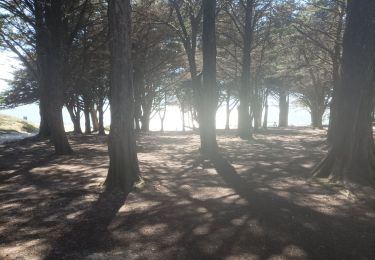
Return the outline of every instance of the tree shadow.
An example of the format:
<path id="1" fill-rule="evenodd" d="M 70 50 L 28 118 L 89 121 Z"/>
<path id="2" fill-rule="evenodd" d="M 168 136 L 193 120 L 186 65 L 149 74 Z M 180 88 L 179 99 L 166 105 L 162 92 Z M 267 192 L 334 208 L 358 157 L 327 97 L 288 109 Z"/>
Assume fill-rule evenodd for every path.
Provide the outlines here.
<path id="1" fill-rule="evenodd" d="M 261 259 L 267 259 L 274 254 L 278 254 L 291 245 L 296 246 L 304 250 L 308 257 L 312 259 L 358 259 L 365 257 L 364 259 L 370 259 L 375 256 L 375 252 L 370 245 L 375 237 L 370 238 L 368 245 L 360 244 L 356 243 L 361 236 L 365 235 L 360 233 L 353 234 L 353 229 L 365 231 L 366 227 L 373 226 L 366 220 L 354 227 L 353 221 L 350 217 L 346 217 L 331 215 L 326 215 L 304 206 L 298 205 L 273 193 L 271 186 L 264 191 L 257 189 L 257 183 L 250 183 L 238 174 L 234 167 L 221 155 L 211 156 L 211 161 L 217 172 L 229 186 L 235 190 L 235 192 L 248 202 L 249 212 L 262 223 L 262 227 L 266 230 L 265 233 L 274 234 L 266 239 L 262 250 L 259 250 L 258 255 Z M 222 244 L 223 246 L 216 251 L 216 255 L 222 257 L 227 255 L 229 248 L 233 245 L 242 229 L 239 229 L 236 234 L 228 239 Z"/>
<path id="2" fill-rule="evenodd" d="M 113 245 L 110 232 L 108 231 L 108 227 L 114 217 L 125 201 L 128 194 L 120 191 L 113 191 L 106 189 L 85 213 L 73 224 L 71 229 L 66 232 L 52 245 L 52 249 L 44 259 L 59 259 L 63 258 L 76 259 L 80 259 L 94 252 L 101 251 L 105 251 L 111 248 Z"/>

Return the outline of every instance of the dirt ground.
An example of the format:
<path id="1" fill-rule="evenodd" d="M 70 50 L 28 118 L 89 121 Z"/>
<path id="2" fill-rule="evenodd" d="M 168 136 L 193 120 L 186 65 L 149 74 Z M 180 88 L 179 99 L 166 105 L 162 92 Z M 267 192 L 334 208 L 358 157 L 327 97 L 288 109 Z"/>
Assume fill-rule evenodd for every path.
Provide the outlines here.
<path id="1" fill-rule="evenodd" d="M 198 149 L 199 140 L 196 134 L 168 133 L 154 133 L 140 136 L 138 141 L 139 157 L 144 184 L 129 194 L 103 192 L 102 184 L 106 176 L 108 164 L 106 137 L 90 136 L 69 136 L 76 154 L 69 156 L 54 157 L 52 147 L 47 141 L 25 140 L 0 145 L 0 259 L 216 259 L 375 259 L 375 192 L 370 189 L 354 195 L 339 186 L 309 179 L 311 168 L 325 155 L 324 132 L 305 129 L 276 129 L 256 134 L 254 141 L 242 141 L 232 133 L 221 133 L 218 138 L 222 155 L 210 161 L 200 158 Z"/>

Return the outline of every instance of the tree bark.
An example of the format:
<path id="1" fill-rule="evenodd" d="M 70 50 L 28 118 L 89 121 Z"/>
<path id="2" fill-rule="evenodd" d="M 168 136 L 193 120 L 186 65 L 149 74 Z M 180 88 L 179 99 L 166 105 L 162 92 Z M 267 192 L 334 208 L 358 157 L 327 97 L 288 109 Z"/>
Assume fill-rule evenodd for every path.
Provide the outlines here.
<path id="1" fill-rule="evenodd" d="M 183 103 L 181 103 L 181 107 L 182 119 L 182 131 L 185 132 L 185 126 L 186 128 L 185 121 L 185 107 Z"/>
<path id="2" fill-rule="evenodd" d="M 108 9 L 109 23 L 109 29 L 111 58 L 110 93 L 111 117 L 111 123 L 108 146 L 110 162 L 107 178 L 105 183 L 108 188 L 118 188 L 126 192 L 130 191 L 135 181 L 139 180 L 139 169 L 133 123 L 134 117 L 134 102 L 133 71 L 131 61 L 131 7 L 130 0 L 110 0 Z"/>
<path id="3" fill-rule="evenodd" d="M 322 119 L 324 112 L 319 106 L 315 105 L 310 108 L 311 120 L 313 129 L 314 128 L 323 129 Z"/>
<path id="4" fill-rule="evenodd" d="M 218 92 L 216 84 L 216 36 L 215 32 L 216 0 L 203 0 L 203 32 L 202 36 L 203 50 L 203 84 L 201 88 L 199 109 L 200 107 L 199 121 L 200 119 L 199 126 L 201 146 L 201 153 L 207 155 L 211 155 L 217 152 L 218 148 L 216 138 L 216 112 Z"/>
<path id="5" fill-rule="evenodd" d="M 50 138 L 51 136 L 51 132 L 50 127 L 49 127 L 47 118 L 45 105 L 44 102 L 45 102 L 44 99 L 41 98 L 39 104 L 40 117 L 40 121 L 38 137 L 43 138 Z"/>
<path id="6" fill-rule="evenodd" d="M 80 112 L 78 109 L 76 113 L 74 110 L 74 105 L 72 104 L 67 104 L 67 106 L 66 106 L 70 116 L 71 120 L 73 124 L 73 132 L 76 134 L 82 134 L 81 126 L 80 125 Z"/>
<path id="7" fill-rule="evenodd" d="M 336 98 L 338 94 L 340 81 L 340 67 L 341 59 L 342 45 L 341 45 L 344 16 L 345 14 L 344 7 L 341 1 L 337 1 L 336 9 L 339 14 L 338 16 L 338 20 L 333 53 L 331 56 L 332 64 L 332 81 L 333 85 L 331 102 L 330 103 L 329 126 L 328 125 L 327 141 L 330 143 L 333 137 L 335 131 L 334 129 L 336 124 L 336 120 L 337 106 Z"/>
<path id="8" fill-rule="evenodd" d="M 90 114 L 90 110 L 91 106 L 87 98 L 84 98 L 84 110 L 85 126 L 85 134 L 91 134 L 91 129 Z"/>
<path id="9" fill-rule="evenodd" d="M 289 104 L 289 96 L 288 91 L 283 88 L 280 89 L 279 98 L 279 127 L 286 127 L 288 126 L 288 122 Z"/>
<path id="10" fill-rule="evenodd" d="M 144 68 L 144 63 L 140 64 L 135 64 L 134 67 L 134 84 L 133 82 L 134 88 L 134 95 L 135 105 L 134 103 L 135 110 L 134 112 L 135 128 L 137 131 L 141 131 L 141 127 L 140 123 L 142 115 L 142 108 L 141 104 L 142 94 L 140 93 L 144 92 L 145 79 L 144 78 L 144 73 L 143 66 Z M 145 59 L 139 59 L 143 61 Z"/>
<path id="11" fill-rule="evenodd" d="M 251 126 L 251 119 L 249 111 L 250 101 L 250 79 L 251 57 L 252 31 L 253 8 L 254 2 L 253 0 L 247 0 L 245 8 L 245 23 L 243 37 L 243 47 L 242 68 L 241 81 L 239 101 L 238 118 L 238 134 L 241 139 L 252 139 Z"/>
<path id="12" fill-rule="evenodd" d="M 103 99 L 99 99 L 98 104 L 99 123 L 99 130 L 98 134 L 101 135 L 105 135 L 104 120 L 104 113 L 103 109 L 104 103 Z"/>
<path id="13" fill-rule="evenodd" d="M 227 90 L 226 101 L 226 117 L 225 130 L 230 130 L 230 124 L 229 126 L 230 120 L 230 112 L 231 114 L 230 105 L 230 96 L 231 98 L 230 92 L 231 91 Z"/>
<path id="14" fill-rule="evenodd" d="M 95 105 L 91 105 L 90 110 L 91 119 L 93 127 L 93 131 L 95 132 L 99 131 L 99 123 L 97 113 L 97 111 L 94 106 Z"/>
<path id="15" fill-rule="evenodd" d="M 375 75 L 374 71 L 375 59 L 375 25 L 374 21 L 375 13 L 375 1 L 371 0 L 357 0 L 348 2 L 347 13 L 347 23 L 343 41 L 343 52 L 342 73 L 337 100 L 337 124 L 334 129 L 334 133 L 331 146 L 327 156 L 313 171 L 315 177 L 327 177 L 333 181 L 343 182 L 352 185 L 353 183 L 375 186 L 375 151 L 371 121 L 372 100 L 374 96 L 374 86 L 373 84 Z"/>
<path id="16" fill-rule="evenodd" d="M 265 106 L 264 104 L 265 109 L 263 121 L 263 129 L 267 129 L 268 125 L 267 126 L 268 120 L 268 107 L 269 109 L 268 102 L 268 89 L 265 96 Z"/>
<path id="17" fill-rule="evenodd" d="M 36 20 L 38 24 L 36 27 L 37 41 L 37 53 L 38 69 L 40 72 L 40 78 L 39 80 L 41 93 L 40 95 L 42 107 L 44 124 L 43 127 L 48 126 L 51 136 L 51 140 L 54 145 L 55 153 L 59 155 L 67 154 L 71 154 L 72 150 L 70 146 L 65 132 L 62 114 L 62 110 L 64 102 L 64 72 L 65 54 L 64 29 L 62 7 L 62 1 L 51 1 L 47 4 L 43 5 L 36 0 L 34 3 L 36 14 Z"/>

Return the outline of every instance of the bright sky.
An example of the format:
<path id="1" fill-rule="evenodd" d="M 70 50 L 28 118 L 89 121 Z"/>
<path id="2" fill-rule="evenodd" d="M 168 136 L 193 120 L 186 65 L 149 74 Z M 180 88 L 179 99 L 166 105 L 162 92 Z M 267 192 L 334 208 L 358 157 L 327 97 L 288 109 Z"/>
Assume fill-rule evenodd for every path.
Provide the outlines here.
<path id="1" fill-rule="evenodd" d="M 0 91 L 7 89 L 7 83 L 3 79 L 12 79 L 12 73 L 19 64 L 19 62 L 11 52 L 0 52 Z M 6 110 L 0 110 L 0 113 L 14 116 L 20 118 L 27 117 L 28 120 L 38 125 L 40 120 L 39 113 L 39 109 L 37 104 L 31 104 L 33 105 L 28 105 Z M 164 126 L 165 131 L 182 130 L 182 123 L 181 114 L 177 106 L 170 106 L 167 110 Z M 310 125 L 311 122 L 309 113 L 302 108 L 296 107 L 292 105 L 289 112 L 289 125 L 302 126 Z M 278 111 L 277 101 L 270 97 L 269 102 L 269 106 L 268 125 L 272 126 L 274 122 L 278 123 L 278 117 L 279 109 Z M 225 126 L 225 108 L 223 107 L 218 110 L 216 118 L 218 129 L 223 129 Z M 63 113 L 65 126 L 67 131 L 72 130 L 73 127 L 67 110 L 64 108 Z M 150 124 L 150 130 L 160 130 L 160 120 L 157 114 L 151 121 Z M 231 112 L 230 125 L 232 129 L 237 127 L 237 110 L 235 109 Z M 104 116 L 105 126 L 110 125 L 110 114 L 108 108 Z M 84 122 L 83 117 L 81 121 L 83 127 Z M 187 122 L 191 121 L 185 116 Z"/>

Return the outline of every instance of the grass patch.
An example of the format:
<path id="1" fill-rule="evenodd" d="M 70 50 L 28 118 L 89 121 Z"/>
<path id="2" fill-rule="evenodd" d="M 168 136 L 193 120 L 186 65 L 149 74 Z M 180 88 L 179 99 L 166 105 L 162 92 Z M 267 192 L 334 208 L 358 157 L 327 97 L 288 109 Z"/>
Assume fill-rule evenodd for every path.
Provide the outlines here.
<path id="1" fill-rule="evenodd" d="M 38 131 L 38 127 L 33 124 L 28 122 L 11 116 L 5 115 L 0 114 L 0 133 L 3 132 L 20 132 L 35 133 Z"/>

